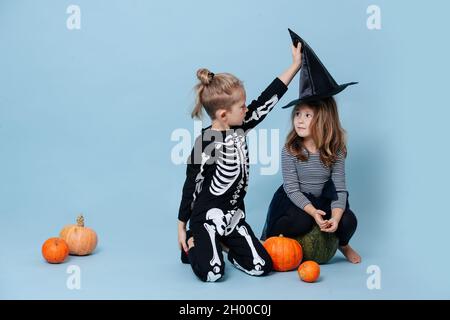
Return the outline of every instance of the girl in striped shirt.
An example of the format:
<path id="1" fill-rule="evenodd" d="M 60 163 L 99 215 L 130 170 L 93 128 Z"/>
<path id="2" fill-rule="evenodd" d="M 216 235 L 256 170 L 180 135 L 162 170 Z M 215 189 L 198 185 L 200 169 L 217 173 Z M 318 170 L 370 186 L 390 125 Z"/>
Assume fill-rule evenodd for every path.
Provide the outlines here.
<path id="1" fill-rule="evenodd" d="M 345 161 L 346 153 L 345 132 L 340 123 L 336 103 L 333 97 L 328 97 L 316 101 L 302 102 L 295 106 L 292 113 L 292 127 L 282 151 L 282 167 L 283 183 L 275 193 L 270 205 L 263 233 L 262 239 L 282 234 L 288 237 L 295 237 L 309 232 L 316 223 L 322 232 L 335 233 L 339 240 L 339 249 L 350 262 L 355 263 L 361 262 L 361 256 L 348 244 L 357 227 L 357 220 L 354 213 L 350 210 L 345 180 Z"/>

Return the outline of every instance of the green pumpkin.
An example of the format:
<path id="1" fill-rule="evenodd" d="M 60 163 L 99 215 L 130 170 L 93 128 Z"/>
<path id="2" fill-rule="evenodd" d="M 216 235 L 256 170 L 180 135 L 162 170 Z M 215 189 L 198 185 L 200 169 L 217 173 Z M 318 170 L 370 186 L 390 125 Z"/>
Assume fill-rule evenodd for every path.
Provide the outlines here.
<path id="1" fill-rule="evenodd" d="M 320 231 L 320 228 L 315 224 L 313 228 L 309 233 L 295 238 L 301 245 L 303 250 L 303 261 L 311 260 L 321 264 L 327 263 L 335 254 L 337 250 L 338 246 L 338 239 L 334 233 L 328 233 Z"/>

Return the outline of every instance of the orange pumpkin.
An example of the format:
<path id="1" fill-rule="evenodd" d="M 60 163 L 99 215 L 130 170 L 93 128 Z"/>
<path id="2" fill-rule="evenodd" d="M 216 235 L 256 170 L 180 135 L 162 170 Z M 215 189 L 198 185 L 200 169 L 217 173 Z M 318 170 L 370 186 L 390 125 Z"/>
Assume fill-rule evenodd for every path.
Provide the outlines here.
<path id="1" fill-rule="evenodd" d="M 64 239 L 67 243 L 69 247 L 69 251 L 71 255 L 87 255 L 92 253 L 95 249 L 97 245 L 98 240 L 96 232 L 92 229 L 84 226 L 84 219 L 83 215 L 79 215 L 77 219 L 77 225 L 68 225 L 63 228 L 60 233 L 60 237 Z"/>
<path id="2" fill-rule="evenodd" d="M 301 261 L 303 256 L 301 245 L 296 241 L 296 240 L 281 236 L 275 237 L 271 237 L 266 240 L 263 245 L 271 257 L 273 264 L 273 269 L 277 271 L 288 271 L 297 268 Z"/>
<path id="3" fill-rule="evenodd" d="M 69 253 L 69 249 L 67 243 L 62 239 L 54 237 L 55 238 L 50 238 L 45 241 L 42 247 L 42 254 L 46 261 L 54 264 L 63 262 L 67 257 Z"/>
<path id="4" fill-rule="evenodd" d="M 300 279 L 306 282 L 314 282 L 319 278 L 320 274 L 320 268 L 319 264 L 313 261 L 305 261 L 299 266 L 298 271 L 298 272 Z"/>

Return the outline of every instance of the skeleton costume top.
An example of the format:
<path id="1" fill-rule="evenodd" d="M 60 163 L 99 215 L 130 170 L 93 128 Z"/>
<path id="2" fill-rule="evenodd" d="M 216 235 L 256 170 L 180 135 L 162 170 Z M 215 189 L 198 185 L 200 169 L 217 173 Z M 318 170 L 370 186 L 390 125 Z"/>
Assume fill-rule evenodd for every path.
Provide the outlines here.
<path id="1" fill-rule="evenodd" d="M 206 220 L 214 220 L 215 211 L 221 211 L 220 219 L 224 218 L 222 229 L 216 231 L 221 235 L 226 234 L 226 227 L 230 225 L 230 221 L 237 211 L 242 213 L 238 219 L 243 219 L 245 210 L 243 201 L 247 191 L 249 172 L 249 159 L 246 138 L 247 132 L 262 121 L 287 90 L 286 86 L 279 78 L 275 78 L 272 82 L 261 94 L 258 99 L 251 102 L 242 125 L 232 127 L 227 130 L 220 131 L 211 129 L 211 126 L 203 129 L 201 134 L 196 140 L 190 156 L 187 162 L 186 179 L 183 187 L 182 198 L 179 209 L 178 220 L 186 222 L 190 220 L 190 224 L 200 223 Z"/>

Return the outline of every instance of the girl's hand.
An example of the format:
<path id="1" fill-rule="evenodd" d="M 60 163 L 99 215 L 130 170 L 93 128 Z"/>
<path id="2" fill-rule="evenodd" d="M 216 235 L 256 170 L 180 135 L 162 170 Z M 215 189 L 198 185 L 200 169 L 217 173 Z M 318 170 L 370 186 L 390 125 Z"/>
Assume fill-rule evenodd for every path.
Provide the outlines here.
<path id="1" fill-rule="evenodd" d="M 302 46 L 300 42 L 299 41 L 296 48 L 293 44 L 292 47 L 292 51 L 293 63 L 299 70 L 301 66 L 302 56 L 301 50 Z"/>
<path id="2" fill-rule="evenodd" d="M 178 243 L 180 250 L 184 250 L 187 254 L 188 248 L 186 244 L 186 223 L 179 221 L 178 224 Z"/>
<path id="3" fill-rule="evenodd" d="M 317 224 L 321 230 L 322 231 L 328 227 L 329 225 L 329 224 L 328 220 L 324 220 L 323 218 L 326 214 L 324 211 L 320 210 L 317 209 L 314 214 L 314 219 Z"/>
<path id="4" fill-rule="evenodd" d="M 328 220 L 329 224 L 329 226 L 321 231 L 325 232 L 332 233 L 333 233 L 337 230 L 339 222 L 336 218 L 333 217 Z"/>

